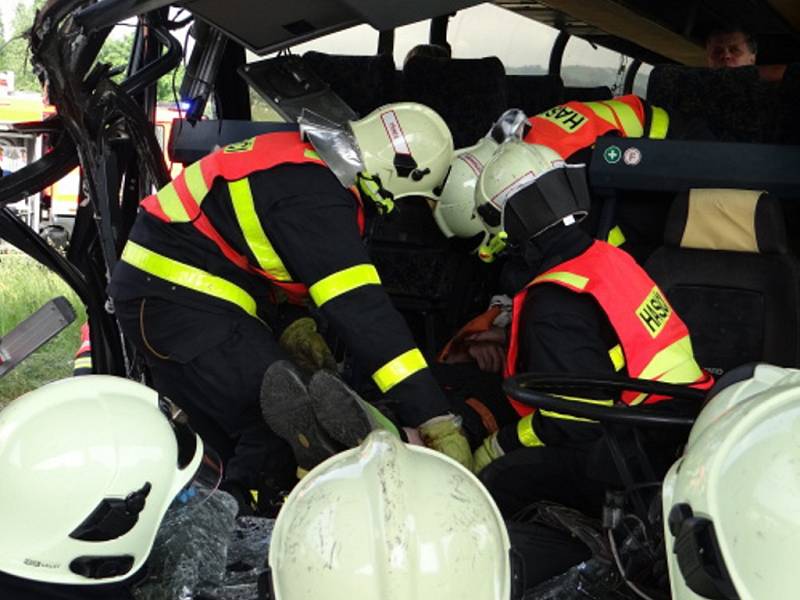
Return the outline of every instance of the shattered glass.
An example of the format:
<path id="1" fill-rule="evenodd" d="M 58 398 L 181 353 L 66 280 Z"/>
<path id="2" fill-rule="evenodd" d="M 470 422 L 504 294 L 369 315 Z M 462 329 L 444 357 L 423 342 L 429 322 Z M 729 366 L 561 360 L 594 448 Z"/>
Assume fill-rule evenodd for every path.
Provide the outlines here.
<path id="1" fill-rule="evenodd" d="M 597 558 L 592 558 L 584 562 L 526 592 L 523 600 L 602 600 L 633 599 L 638 598 L 621 581 L 613 564 L 605 560 Z"/>
<path id="2" fill-rule="evenodd" d="M 134 590 L 135 600 L 258 600 L 257 580 L 264 568 L 274 520 L 256 517 L 236 517 L 238 505 L 235 499 L 225 492 L 217 491 L 203 504 L 191 511 L 168 512 L 157 535 L 149 563 L 148 577 Z"/>

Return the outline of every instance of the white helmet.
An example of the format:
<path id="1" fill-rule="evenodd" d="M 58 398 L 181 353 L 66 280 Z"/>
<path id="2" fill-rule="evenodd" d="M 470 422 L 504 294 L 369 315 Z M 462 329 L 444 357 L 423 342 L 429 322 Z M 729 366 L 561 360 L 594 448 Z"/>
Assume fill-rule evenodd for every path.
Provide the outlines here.
<path id="1" fill-rule="evenodd" d="M 545 146 L 525 143 L 517 139 L 512 138 L 500 146 L 479 177 L 475 195 L 476 211 L 487 229 L 496 239 L 506 238 L 515 243 L 522 243 L 561 222 L 569 225 L 588 215 L 589 199 L 584 173 L 584 165 L 567 165 L 555 151 Z"/>
<path id="2" fill-rule="evenodd" d="M 499 144 L 489 137 L 484 137 L 474 146 L 458 150 L 433 211 L 434 218 L 441 231 L 448 237 L 471 238 L 485 231 L 482 221 L 476 214 L 474 200 L 476 183 L 482 170 L 497 148 Z"/>
<path id="3" fill-rule="evenodd" d="M 716 395 L 702 411 L 684 455 L 667 474 L 663 488 L 666 545 L 673 598 L 677 600 L 701 600 L 705 598 L 752 600 L 793 597 L 798 584 L 795 572 L 800 516 L 800 371 L 758 364 L 749 379 L 728 386 Z"/>
<path id="4" fill-rule="evenodd" d="M 435 189 L 440 186 L 446 175 L 453 156 L 454 147 L 451 133 L 445 122 L 433 109 L 419 103 L 404 102 L 382 106 L 361 119 L 349 122 L 364 167 L 359 179 L 360 188 L 381 204 L 381 197 L 388 201 L 411 195 L 433 196 Z"/>
<path id="5" fill-rule="evenodd" d="M 206 478 L 203 492 L 213 491 L 221 474 L 218 460 L 204 453 L 203 441 L 187 426 L 184 415 L 151 389 L 130 380 L 105 375 L 92 375 L 53 382 L 18 398 L 0 412 L 0 572 L 21 578 L 49 584 L 90 585 L 120 582 L 133 576 L 146 561 L 165 513 L 170 505 L 198 499 L 199 477 Z"/>
<path id="6" fill-rule="evenodd" d="M 503 519 L 488 492 L 469 471 L 443 454 L 418 446 L 405 445 L 389 432 L 375 431 L 358 447 L 336 455 L 314 468 L 292 491 L 277 518 L 269 550 L 269 564 L 273 600 L 387 598 L 398 600 L 425 598 L 443 600 L 473 598 L 484 600 L 507 600 L 512 597 L 512 571 L 509 540 Z"/>

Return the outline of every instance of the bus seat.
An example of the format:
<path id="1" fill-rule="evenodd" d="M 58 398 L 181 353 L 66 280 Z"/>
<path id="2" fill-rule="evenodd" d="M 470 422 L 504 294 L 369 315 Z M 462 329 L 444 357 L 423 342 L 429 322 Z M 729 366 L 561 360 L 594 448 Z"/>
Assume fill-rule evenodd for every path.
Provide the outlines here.
<path id="1" fill-rule="evenodd" d="M 561 103 L 564 97 L 564 86 L 560 76 L 544 74 L 546 75 L 510 75 L 506 77 L 509 107 L 522 109 L 529 116 L 535 115 Z"/>
<path id="2" fill-rule="evenodd" d="M 655 65 L 648 80 L 647 100 L 669 111 L 676 111 L 705 120 L 710 130 L 718 140 L 761 143 L 778 142 L 775 138 L 775 116 L 777 112 L 778 96 L 775 92 L 776 83 L 760 80 L 758 69 L 754 67 L 743 67 L 728 69 L 716 69 L 689 67 L 673 65 Z"/>
<path id="3" fill-rule="evenodd" d="M 370 55 L 337 55 L 308 50 L 303 56 L 303 61 L 316 73 L 330 85 L 331 89 L 349 105 L 359 116 L 363 116 L 380 106 L 396 100 L 399 92 L 399 80 L 392 55 L 388 54 Z"/>
<path id="4" fill-rule="evenodd" d="M 573 101 L 587 102 L 594 101 L 609 100 L 613 98 L 613 94 L 611 90 L 608 86 L 578 87 L 569 86 L 564 88 L 564 102 Z"/>
<path id="5" fill-rule="evenodd" d="M 431 358 L 439 351 L 461 325 L 486 308 L 494 286 L 490 272 L 491 268 L 453 240 L 446 239 L 436 225 L 426 200 L 421 197 L 410 197 L 398 202 L 396 213 L 376 222 L 368 238 L 368 251 L 380 275 L 382 283 L 397 309 L 406 319 L 418 345 Z"/>
<path id="6" fill-rule="evenodd" d="M 782 79 L 778 85 L 779 107 L 777 113 L 776 141 L 782 143 L 800 145 L 800 121 L 797 117 L 797 111 L 800 104 L 800 63 L 788 64 L 784 72 Z"/>
<path id="7" fill-rule="evenodd" d="M 671 206 L 664 234 L 664 245 L 656 250 L 646 262 L 645 268 L 662 289 L 688 326 L 698 362 L 717 376 L 738 365 L 751 361 L 763 361 L 789 367 L 800 366 L 800 340 L 798 334 L 800 323 L 800 266 L 796 257 L 788 252 L 785 222 L 779 199 L 764 192 L 744 190 L 698 189 L 677 195 Z"/>
<path id="8" fill-rule="evenodd" d="M 472 145 L 486 133 L 499 115 L 509 107 L 506 86 L 505 71 L 502 63 L 496 56 L 476 59 L 455 59 L 421 56 L 414 56 L 403 68 L 404 90 L 403 99 L 423 103 L 437 111 L 448 124 L 452 132 L 456 148 Z"/>

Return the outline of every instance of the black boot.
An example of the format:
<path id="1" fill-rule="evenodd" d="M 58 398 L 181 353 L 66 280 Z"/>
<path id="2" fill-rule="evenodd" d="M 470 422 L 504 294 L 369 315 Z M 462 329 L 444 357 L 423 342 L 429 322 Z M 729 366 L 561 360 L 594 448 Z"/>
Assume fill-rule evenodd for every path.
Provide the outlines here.
<path id="1" fill-rule="evenodd" d="M 317 420 L 331 438 L 348 448 L 358 446 L 367 436 L 371 431 L 380 427 L 364 400 L 341 379 L 331 371 L 321 370 L 313 374 L 308 387 Z"/>
<path id="2" fill-rule="evenodd" d="M 260 399 L 262 413 L 267 426 L 290 444 L 299 468 L 307 471 L 342 449 L 329 436 L 316 419 L 309 391 L 298 370 L 289 361 L 281 360 L 270 365 L 265 374 L 261 388 Z"/>

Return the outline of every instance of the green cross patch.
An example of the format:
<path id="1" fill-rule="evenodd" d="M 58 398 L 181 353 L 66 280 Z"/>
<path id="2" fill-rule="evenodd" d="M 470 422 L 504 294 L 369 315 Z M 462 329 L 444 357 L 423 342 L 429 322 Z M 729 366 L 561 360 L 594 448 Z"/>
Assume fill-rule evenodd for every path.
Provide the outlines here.
<path id="1" fill-rule="evenodd" d="M 614 164 L 618 163 L 622 155 L 620 148 L 615 145 L 612 145 L 605 149 L 603 156 L 606 162 L 610 164 Z"/>

